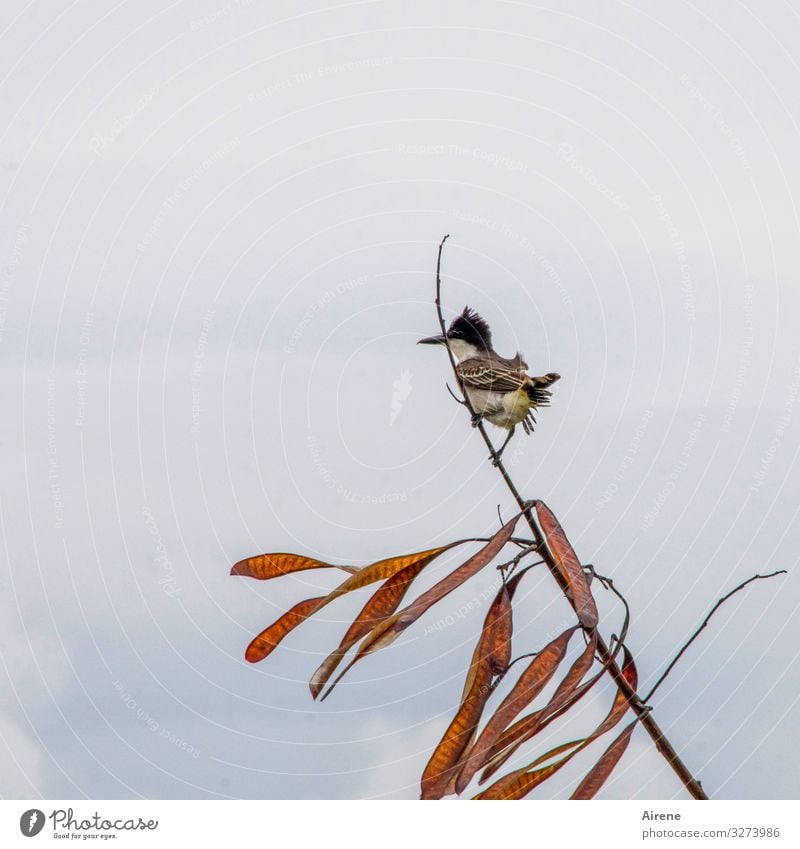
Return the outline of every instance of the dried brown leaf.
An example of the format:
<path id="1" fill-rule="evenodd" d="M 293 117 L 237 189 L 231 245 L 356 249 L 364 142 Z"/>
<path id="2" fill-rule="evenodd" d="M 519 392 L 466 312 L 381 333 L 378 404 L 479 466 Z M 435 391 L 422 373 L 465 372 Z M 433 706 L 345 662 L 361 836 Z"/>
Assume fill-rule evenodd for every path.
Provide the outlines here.
<path id="1" fill-rule="evenodd" d="M 250 577 L 262 580 L 266 580 L 288 574 L 309 569 L 328 568 L 337 568 L 352 573 L 358 572 L 358 567 L 329 564 L 312 558 L 290 553 L 267 553 L 242 560 L 236 563 L 231 569 L 230 574 Z"/>
<path id="2" fill-rule="evenodd" d="M 506 670 L 508 662 L 507 656 L 511 633 L 511 593 L 505 583 L 500 589 L 487 612 L 478 642 L 472 656 L 459 709 L 440 742 L 432 754 L 422 776 L 421 785 L 422 799 L 441 798 L 453 782 L 462 755 L 473 740 L 484 707 L 491 693 L 491 684 L 496 675 Z"/>
<path id="3" fill-rule="evenodd" d="M 584 627 L 591 629 L 598 625 L 598 612 L 587 578 L 575 553 L 556 517 L 542 501 L 536 501 L 537 515 L 548 546 L 553 555 L 558 568 L 567 583 L 571 593 L 574 607 L 579 620 Z"/>
<path id="4" fill-rule="evenodd" d="M 475 800 L 518 800 L 523 798 L 537 786 L 542 783 L 560 769 L 571 758 L 567 757 L 550 765 L 531 771 L 524 768 L 513 772 L 500 779 L 488 788 L 474 797 Z"/>
<path id="5" fill-rule="evenodd" d="M 593 798 L 601 788 L 628 747 L 633 731 L 638 722 L 638 718 L 626 727 L 610 745 L 598 761 L 581 782 L 571 796 L 571 800 L 588 800 Z"/>
<path id="6" fill-rule="evenodd" d="M 253 639 L 247 648 L 245 655 L 246 660 L 252 663 L 258 662 L 268 656 L 287 634 L 318 609 L 325 596 L 314 598 L 309 598 L 298 603 Z"/>

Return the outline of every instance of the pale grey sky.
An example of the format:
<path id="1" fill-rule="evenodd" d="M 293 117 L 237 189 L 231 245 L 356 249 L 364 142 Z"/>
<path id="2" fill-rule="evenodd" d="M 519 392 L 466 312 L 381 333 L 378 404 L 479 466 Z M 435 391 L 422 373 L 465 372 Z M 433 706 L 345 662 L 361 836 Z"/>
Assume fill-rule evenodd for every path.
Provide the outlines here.
<path id="1" fill-rule="evenodd" d="M 282 608 L 332 585 L 336 576 L 311 573 L 261 584 L 227 575 L 231 562 L 262 551 L 294 550 L 338 562 L 365 562 L 496 528 L 496 506 L 512 507 L 477 435 L 444 389 L 449 370 L 443 352 L 413 344 L 436 329 L 432 300 L 436 245 L 447 231 L 443 293 L 450 313 L 470 303 L 492 324 L 500 353 L 522 350 L 535 373 L 557 370 L 563 377 L 533 439 L 515 438 L 508 463 L 524 494 L 548 501 L 585 561 L 614 578 L 634 608 L 629 641 L 646 687 L 719 596 L 754 572 L 786 567 L 790 575 L 749 588 L 729 603 L 658 694 L 655 714 L 713 797 L 797 798 L 798 540 L 800 392 L 798 164 L 800 15 L 788 3 L 458 2 L 210 2 L 105 4 L 92 1 L 60 7 L 12 2 L 0 39 L 0 370 L 5 402 L 0 428 L 2 759 L 0 794 L 6 797 L 417 797 L 420 772 L 453 711 L 495 574 L 481 575 L 433 611 L 390 649 L 361 663 L 324 705 L 312 703 L 305 683 L 364 599 L 344 600 L 298 631 L 264 664 L 246 665 L 243 648 Z M 640 731 L 603 797 L 672 798 L 683 791 Z M 517 597 L 518 651 L 531 651 L 565 618 L 564 606 L 544 576 Z M 541 788 L 544 797 L 567 795 L 594 753 Z M 456 555 L 430 569 L 422 588 L 458 562 Z M 576 731 L 605 710 L 597 703 L 576 716 Z M 451 627 L 431 627 L 466 606 Z"/>

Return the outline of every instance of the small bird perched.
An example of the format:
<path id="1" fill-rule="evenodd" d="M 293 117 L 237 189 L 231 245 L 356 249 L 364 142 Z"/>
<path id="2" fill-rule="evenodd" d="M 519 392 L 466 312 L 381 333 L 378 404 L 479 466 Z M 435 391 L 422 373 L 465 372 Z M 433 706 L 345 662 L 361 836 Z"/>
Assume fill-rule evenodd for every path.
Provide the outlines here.
<path id="1" fill-rule="evenodd" d="M 508 435 L 496 455 L 498 460 L 514 433 L 516 425 L 522 423 L 525 433 L 531 433 L 536 421 L 532 410 L 549 404 L 551 394 L 548 387 L 561 378 L 556 372 L 533 378 L 526 373 L 528 367 L 518 352 L 512 359 L 503 358 L 493 350 L 491 339 L 491 332 L 487 322 L 468 306 L 453 320 L 446 334 L 422 338 L 418 344 L 446 344 L 458 362 L 456 368 L 463 389 L 474 411 L 473 426 L 483 417 L 496 426 L 508 429 Z"/>

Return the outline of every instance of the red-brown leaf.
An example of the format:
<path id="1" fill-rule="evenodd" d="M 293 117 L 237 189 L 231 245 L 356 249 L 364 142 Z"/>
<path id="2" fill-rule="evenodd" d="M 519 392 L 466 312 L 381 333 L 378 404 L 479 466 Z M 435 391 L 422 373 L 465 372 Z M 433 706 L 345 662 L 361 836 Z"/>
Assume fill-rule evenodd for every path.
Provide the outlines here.
<path id="1" fill-rule="evenodd" d="M 638 721 L 638 718 L 628 725 L 606 750 L 599 760 L 581 782 L 569 799 L 575 800 L 588 800 L 593 798 L 601 788 L 628 747 L 632 733 Z"/>
<path id="2" fill-rule="evenodd" d="M 290 553 L 267 553 L 242 560 L 236 563 L 231 569 L 230 575 L 240 575 L 265 580 L 296 572 L 310 569 L 327 568 L 336 568 L 353 573 L 360 571 L 355 567 L 330 564 L 308 557 Z"/>
<path id="3" fill-rule="evenodd" d="M 475 677 L 472 689 L 463 701 L 439 744 L 434 751 L 423 773 L 421 784 L 421 799 L 438 799 L 443 795 L 454 770 L 476 727 L 491 691 L 490 686 L 492 676 L 487 664 L 481 664 Z"/>
<path id="4" fill-rule="evenodd" d="M 298 603 L 252 640 L 247 649 L 245 655 L 246 660 L 252 663 L 258 662 L 268 656 L 287 634 L 318 609 L 325 596 L 303 600 Z"/>
<path id="5" fill-rule="evenodd" d="M 486 755 L 515 716 L 536 698 L 550 680 L 563 660 L 570 640 L 578 626 L 574 626 L 549 643 L 540 651 L 523 672 L 513 687 L 489 720 L 474 745 L 461 771 L 456 786 L 457 793 L 462 793 L 484 761 Z"/>
<path id="6" fill-rule="evenodd" d="M 537 515 L 548 546 L 553 555 L 557 566 L 569 587 L 577 616 L 582 625 L 587 628 L 595 628 L 598 623 L 598 612 L 584 570 L 556 517 L 542 501 L 536 501 Z"/>
<path id="7" fill-rule="evenodd" d="M 560 769 L 570 758 L 568 757 L 547 766 L 531 771 L 524 769 L 517 770 L 500 779 L 488 788 L 472 798 L 476 800 L 518 800 L 523 798 L 535 788 Z"/>
<path id="8" fill-rule="evenodd" d="M 507 667 L 507 655 L 511 632 L 511 593 L 507 585 L 503 585 L 500 589 L 487 612 L 478 642 L 472 656 L 459 709 L 430 758 L 423 773 L 421 783 L 422 799 L 442 798 L 453 780 L 455 771 L 464 752 L 473 739 L 482 712 L 491 692 L 491 684 L 495 676 Z"/>

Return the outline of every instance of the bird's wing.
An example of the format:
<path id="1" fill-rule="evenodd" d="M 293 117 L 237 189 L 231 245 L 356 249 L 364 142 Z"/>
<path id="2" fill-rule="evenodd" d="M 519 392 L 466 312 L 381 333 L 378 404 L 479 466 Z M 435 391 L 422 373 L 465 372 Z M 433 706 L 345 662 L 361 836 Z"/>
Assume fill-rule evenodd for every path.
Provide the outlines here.
<path id="1" fill-rule="evenodd" d="M 500 392 L 516 391 L 528 384 L 529 379 L 523 370 L 509 366 L 507 363 L 480 357 L 475 357 L 458 364 L 457 371 L 462 381 L 466 387 L 474 389 L 482 389 Z"/>

